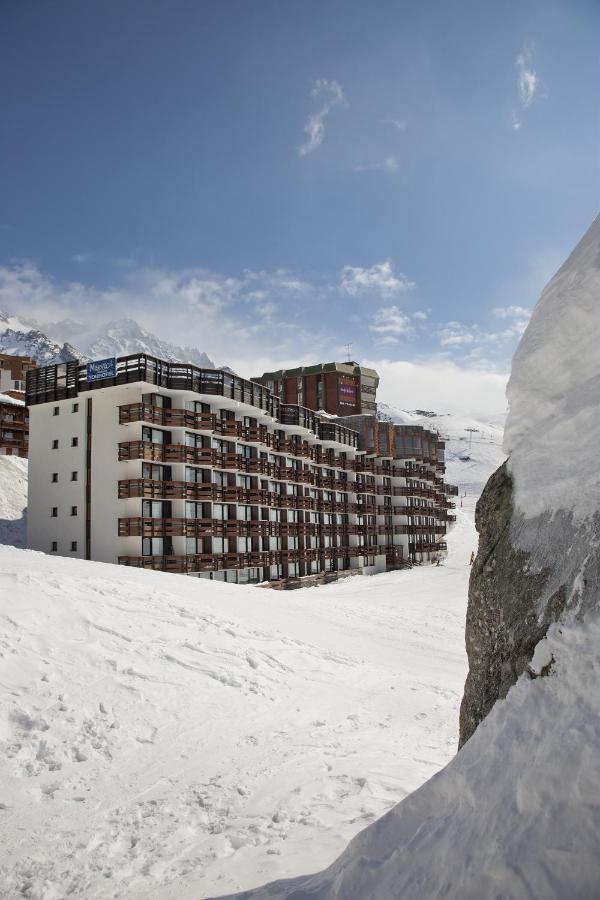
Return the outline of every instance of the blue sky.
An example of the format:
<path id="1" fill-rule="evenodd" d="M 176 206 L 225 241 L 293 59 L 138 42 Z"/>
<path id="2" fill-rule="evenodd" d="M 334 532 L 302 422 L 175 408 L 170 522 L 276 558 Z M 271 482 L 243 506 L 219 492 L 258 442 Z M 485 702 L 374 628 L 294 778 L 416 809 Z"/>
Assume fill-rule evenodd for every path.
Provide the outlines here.
<path id="1" fill-rule="evenodd" d="M 40 319 L 104 320 L 129 314 L 166 337 L 195 346 L 251 375 L 259 367 L 343 356 L 350 342 L 353 356 L 370 361 L 445 362 L 479 372 L 506 372 L 520 330 L 541 288 L 593 219 L 598 206 L 600 3 L 582 0 L 365 2 L 213 0 L 24 3 L 6 0 L 1 6 L 0 69 L 4 135 L 1 146 L 0 293 L 4 305 L 24 304 Z"/>

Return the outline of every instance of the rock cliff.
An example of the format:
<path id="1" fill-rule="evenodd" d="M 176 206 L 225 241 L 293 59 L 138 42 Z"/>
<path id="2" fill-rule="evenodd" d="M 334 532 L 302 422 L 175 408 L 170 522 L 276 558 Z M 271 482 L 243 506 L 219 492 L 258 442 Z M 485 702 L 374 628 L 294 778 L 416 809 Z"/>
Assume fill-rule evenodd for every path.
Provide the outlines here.
<path id="1" fill-rule="evenodd" d="M 478 552 L 471 571 L 466 626 L 466 647 L 470 666 L 460 713 L 459 747 L 465 743 L 499 698 L 503 698 L 527 667 L 537 644 L 545 636 L 550 624 L 557 619 L 565 607 L 566 593 L 563 586 L 554 592 L 539 615 L 538 604 L 549 578 L 549 570 L 531 571 L 529 553 L 514 548 L 511 542 L 511 522 L 513 515 L 513 489 L 511 476 L 505 462 L 490 478 L 476 507 L 476 525 L 479 536 Z"/>

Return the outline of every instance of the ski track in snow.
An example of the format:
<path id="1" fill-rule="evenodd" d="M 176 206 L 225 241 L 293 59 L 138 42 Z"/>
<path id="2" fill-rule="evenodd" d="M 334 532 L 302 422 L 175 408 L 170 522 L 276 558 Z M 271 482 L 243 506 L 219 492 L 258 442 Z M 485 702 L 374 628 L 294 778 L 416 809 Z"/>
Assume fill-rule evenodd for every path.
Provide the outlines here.
<path id="1" fill-rule="evenodd" d="M 188 900 L 234 891 L 329 864 L 350 838 L 440 769 L 455 754 L 459 705 L 465 676 L 464 627 L 470 552 L 476 545 L 470 498 L 450 536 L 450 558 L 444 566 L 351 579 L 327 586 L 285 593 L 213 583 L 56 557 L 0 546 L 0 820 L 3 838 L 0 875 L 0 897 L 54 900 L 67 896 Z"/>

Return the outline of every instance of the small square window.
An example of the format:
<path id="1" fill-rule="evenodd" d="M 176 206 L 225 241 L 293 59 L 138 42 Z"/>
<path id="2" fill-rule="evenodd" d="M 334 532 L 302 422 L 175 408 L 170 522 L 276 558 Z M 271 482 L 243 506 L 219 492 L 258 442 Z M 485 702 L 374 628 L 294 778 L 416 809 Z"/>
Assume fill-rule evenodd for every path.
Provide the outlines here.
<path id="1" fill-rule="evenodd" d="M 78 445 L 78 437 L 72 437 L 71 446 L 73 447 L 77 447 Z"/>
<path id="2" fill-rule="evenodd" d="M 72 471 L 71 474 L 71 481 L 73 481 L 73 482 L 78 480 L 78 472 L 76 471 Z"/>
<path id="3" fill-rule="evenodd" d="M 71 509 L 71 516 L 77 516 L 78 514 L 78 510 L 77 506 L 72 506 Z"/>
<path id="4" fill-rule="evenodd" d="M 51 517 L 56 518 L 58 515 L 58 508 L 56 507 L 52 507 L 51 512 Z"/>
<path id="5" fill-rule="evenodd" d="M 60 408 L 57 406 L 56 405 L 53 409 L 53 416 L 58 416 L 59 414 Z"/>
<path id="6" fill-rule="evenodd" d="M 72 413 L 74 413 L 78 412 L 79 406 L 79 404 L 77 403 L 73 403 L 72 408 Z"/>
<path id="7" fill-rule="evenodd" d="M 58 449 L 59 447 L 59 441 L 58 439 L 54 439 L 53 441 L 52 439 L 52 449 Z"/>
<path id="8" fill-rule="evenodd" d="M 51 479 L 52 483 L 57 483 L 58 481 L 58 473 L 52 473 Z"/>
<path id="9" fill-rule="evenodd" d="M 77 550 L 77 541 L 72 541 L 71 544 L 71 552 L 76 552 Z"/>
<path id="10" fill-rule="evenodd" d="M 57 541 L 53 541 L 51 544 L 51 552 L 57 552 L 58 546 L 58 545 Z"/>

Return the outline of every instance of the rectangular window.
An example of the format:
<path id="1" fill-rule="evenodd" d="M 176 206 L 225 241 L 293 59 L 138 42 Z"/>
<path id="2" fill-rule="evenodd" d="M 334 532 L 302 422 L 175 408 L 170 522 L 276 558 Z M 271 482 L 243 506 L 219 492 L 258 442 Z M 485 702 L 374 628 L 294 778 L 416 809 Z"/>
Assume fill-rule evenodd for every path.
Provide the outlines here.
<path id="1" fill-rule="evenodd" d="M 53 409 L 53 416 L 58 416 L 59 414 L 60 408 L 57 406 L 56 405 Z"/>
<path id="2" fill-rule="evenodd" d="M 77 516 L 78 514 L 78 510 L 77 506 L 72 506 L 71 509 L 71 516 Z"/>
<path id="3" fill-rule="evenodd" d="M 77 541 L 72 541 L 71 544 L 71 552 L 76 552 L 77 550 Z"/>
<path id="4" fill-rule="evenodd" d="M 73 482 L 78 480 L 78 472 L 76 471 L 72 471 L 71 474 L 71 481 L 73 481 Z"/>
<path id="5" fill-rule="evenodd" d="M 55 541 L 54 540 L 51 544 L 51 552 L 57 552 L 58 547 L 58 543 Z"/>
<path id="6" fill-rule="evenodd" d="M 53 441 L 52 439 L 52 449 L 58 449 L 59 447 L 59 441 L 58 439 L 54 439 Z"/>
<path id="7" fill-rule="evenodd" d="M 58 473 L 52 473 L 51 479 L 52 483 L 57 483 L 58 481 Z"/>
<path id="8" fill-rule="evenodd" d="M 51 510 L 51 517 L 56 518 L 58 515 L 58 508 L 56 507 L 52 507 Z"/>
<path id="9" fill-rule="evenodd" d="M 77 403 L 73 403 L 72 406 L 72 413 L 74 413 L 78 412 L 79 406 L 79 404 Z"/>
<path id="10" fill-rule="evenodd" d="M 78 445 L 78 437 L 74 436 L 76 437 L 72 437 L 71 446 L 73 447 L 77 447 Z"/>

